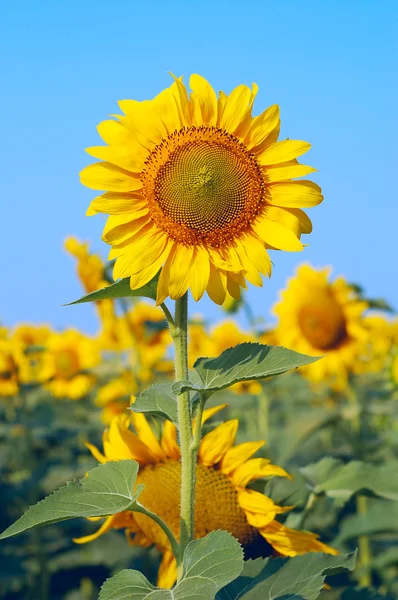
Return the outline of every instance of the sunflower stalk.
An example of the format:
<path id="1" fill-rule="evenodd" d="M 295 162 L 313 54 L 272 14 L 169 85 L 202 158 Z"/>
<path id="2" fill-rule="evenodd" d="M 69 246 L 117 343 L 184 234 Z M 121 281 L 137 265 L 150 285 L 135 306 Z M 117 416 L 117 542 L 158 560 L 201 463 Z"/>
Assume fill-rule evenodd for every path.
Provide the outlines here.
<path id="1" fill-rule="evenodd" d="M 179 438 L 181 453 L 181 495 L 180 518 L 180 552 L 182 556 L 187 545 L 194 537 L 194 514 L 196 469 L 195 471 L 196 453 L 191 451 L 192 437 L 192 415 L 189 391 L 180 393 L 177 399 Z M 187 341 L 188 319 L 188 296 L 186 292 L 182 297 L 176 300 L 174 325 L 171 329 L 175 350 L 175 381 L 188 380 L 188 354 Z M 178 579 L 182 574 L 182 565 L 178 569 Z"/>

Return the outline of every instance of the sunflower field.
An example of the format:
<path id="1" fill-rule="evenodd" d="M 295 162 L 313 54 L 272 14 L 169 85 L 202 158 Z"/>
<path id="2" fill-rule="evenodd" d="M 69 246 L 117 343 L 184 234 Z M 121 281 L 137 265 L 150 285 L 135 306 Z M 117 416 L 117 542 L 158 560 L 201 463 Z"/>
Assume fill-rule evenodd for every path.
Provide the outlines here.
<path id="1" fill-rule="evenodd" d="M 301 260 L 274 302 L 271 314 L 255 314 L 245 295 L 249 286 L 265 287 L 280 252 L 302 252 L 313 227 L 306 211 L 324 200 L 320 186 L 305 178 L 316 170 L 298 161 L 311 147 L 306 141 L 280 138 L 280 110 L 275 104 L 256 116 L 254 106 L 258 86 L 238 85 L 230 94 L 216 93 L 204 77 L 192 74 L 187 84 L 178 76 L 152 100 L 119 102 L 120 113 L 97 126 L 104 145 L 87 148 L 96 161 L 81 171 L 81 183 L 97 192 L 86 215 L 107 214 L 102 239 L 111 246 L 107 263 L 76 237 L 68 237 L 63 244 L 82 287 L 82 297 L 71 304 L 90 303 L 99 323 L 95 336 L 76 329 L 57 330 L 49 324 L 25 324 L 0 326 L 0 512 L 1 600 L 263 600 L 393 600 L 398 598 L 398 321 L 392 308 L 380 298 L 371 298 L 358 284 Z M 196 304 L 205 294 L 223 310 L 223 320 L 211 324 L 201 317 Z"/>

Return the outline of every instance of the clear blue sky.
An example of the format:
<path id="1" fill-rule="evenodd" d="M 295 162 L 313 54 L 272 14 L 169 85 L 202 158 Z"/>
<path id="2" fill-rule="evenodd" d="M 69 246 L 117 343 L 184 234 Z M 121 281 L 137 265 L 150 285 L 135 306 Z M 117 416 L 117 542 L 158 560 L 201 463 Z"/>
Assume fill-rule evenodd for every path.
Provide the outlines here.
<path id="1" fill-rule="evenodd" d="M 96 124 L 117 110 L 117 100 L 126 98 L 149 99 L 170 83 L 168 70 L 178 75 L 197 72 L 208 78 L 215 88 L 228 91 L 238 84 L 255 82 L 261 87 L 255 104 L 258 112 L 275 102 L 281 106 L 282 136 L 310 141 L 313 145 L 307 161 L 319 169 L 315 180 L 324 187 L 325 203 L 309 211 L 315 230 L 307 239 L 310 245 L 302 254 L 273 253 L 274 274 L 262 289 L 251 288 L 249 298 L 257 315 L 266 313 L 284 282 L 303 259 L 319 266 L 332 264 L 336 272 L 364 285 L 369 295 L 384 297 L 398 308 L 397 258 L 398 224 L 397 193 L 397 49 L 398 4 L 396 0 L 314 1 L 298 0 L 167 0 L 72 0 L 2 1 L 0 30 L 2 146 L 1 227 L 1 271 L 0 320 L 11 326 L 19 321 L 51 322 L 57 327 L 72 325 L 94 332 L 96 322 L 90 306 L 60 307 L 81 294 L 72 259 L 62 251 L 62 241 L 68 233 L 92 241 L 93 248 L 106 256 L 106 246 L 101 241 L 102 217 L 84 217 L 92 193 L 80 185 L 77 172 L 91 161 L 83 148 L 97 144 Z M 221 313 L 206 299 L 194 307 L 214 321 Z"/>

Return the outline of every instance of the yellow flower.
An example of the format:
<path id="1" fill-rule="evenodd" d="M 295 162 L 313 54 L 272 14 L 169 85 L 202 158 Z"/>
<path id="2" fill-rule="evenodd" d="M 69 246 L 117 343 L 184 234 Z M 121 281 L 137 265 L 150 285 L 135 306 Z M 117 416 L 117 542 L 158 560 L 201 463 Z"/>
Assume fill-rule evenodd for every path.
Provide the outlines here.
<path id="1" fill-rule="evenodd" d="M 96 405 L 103 408 L 101 415 L 101 418 L 104 424 L 109 424 L 113 417 L 124 412 L 130 404 L 130 398 L 132 394 L 136 393 L 137 389 L 137 383 L 131 371 L 125 371 L 121 376 L 110 381 L 99 389 L 96 397 L 94 401 Z"/>
<path id="2" fill-rule="evenodd" d="M 73 329 L 69 329 L 61 333 L 56 333 L 51 336 L 48 341 L 47 346 L 51 363 L 52 380 L 45 386 L 57 397 L 66 397 L 74 400 L 78 400 L 88 393 L 95 382 L 94 376 L 86 371 L 96 366 L 100 360 L 98 345 L 94 340 Z"/>
<path id="3" fill-rule="evenodd" d="M 362 346 L 368 338 L 368 333 L 363 320 L 363 314 L 368 305 L 359 298 L 356 292 L 342 277 L 336 278 L 333 282 L 329 282 L 330 268 L 317 270 L 308 265 L 300 265 L 294 278 L 289 279 L 287 287 L 281 292 L 281 300 L 274 306 L 273 311 L 278 318 L 277 326 L 273 333 L 277 344 L 281 345 L 310 356 L 325 356 L 320 360 L 300 370 L 314 382 L 329 381 L 337 389 L 342 389 L 346 385 L 348 374 L 352 371 L 361 351 Z"/>
<path id="4" fill-rule="evenodd" d="M 382 371 L 390 359 L 394 346 L 398 344 L 398 319 L 390 320 L 383 314 L 373 314 L 365 316 L 364 323 L 369 333 L 369 338 L 363 346 L 362 353 L 359 360 L 356 365 L 355 373 L 371 372 L 376 373 Z"/>
<path id="5" fill-rule="evenodd" d="M 36 384 L 43 383 L 49 380 L 53 376 L 52 360 L 47 348 L 47 344 L 48 340 L 52 334 L 51 328 L 46 325 L 39 325 L 21 324 L 15 328 L 12 338 L 18 349 L 17 357 L 19 381 L 23 384 Z"/>
<path id="6" fill-rule="evenodd" d="M 239 85 L 227 96 L 223 91 L 217 96 L 210 84 L 200 75 L 192 75 L 189 82 L 191 94 L 179 78 L 151 101 L 122 100 L 119 105 L 124 114 L 100 124 L 97 130 L 107 146 L 95 146 L 87 150 L 90 155 L 103 161 L 86 167 L 81 174 L 81 183 L 93 189 L 107 191 L 92 201 L 87 214 L 103 213 L 110 214 L 102 238 L 113 247 L 108 258 L 115 259 L 114 278 L 130 277 L 131 289 L 137 289 L 152 279 L 162 266 L 157 293 L 157 304 L 169 297 L 179 299 L 190 287 L 194 300 L 199 300 L 206 290 L 213 302 L 223 304 L 227 293 L 239 300 L 241 287 L 246 288 L 246 281 L 262 286 L 261 275 L 270 276 L 271 262 L 266 248 L 294 251 L 302 250 L 301 233 L 311 233 L 311 221 L 301 209 L 319 204 L 323 198 L 319 186 L 309 181 L 293 179 L 312 173 L 315 169 L 298 163 L 296 159 L 311 147 L 307 142 L 290 140 L 277 141 L 280 127 L 279 107 L 275 104 L 256 117 L 252 117 L 252 108 L 258 88 Z"/>
<path id="7" fill-rule="evenodd" d="M 0 397 L 9 397 L 17 395 L 19 390 L 16 354 L 16 348 L 14 343 L 5 337 L 2 340 L 0 337 Z"/>
<path id="8" fill-rule="evenodd" d="M 276 516 L 292 508 L 278 506 L 268 497 L 247 487 L 250 482 L 263 478 L 275 476 L 289 477 L 286 471 L 263 458 L 251 458 L 265 442 L 261 441 L 234 445 L 238 424 L 238 420 L 231 420 L 220 425 L 204 436 L 201 443 L 196 471 L 196 493 L 195 538 L 204 537 L 208 532 L 218 529 L 230 531 L 250 553 L 256 543 L 264 539 L 279 556 L 294 556 L 308 552 L 324 552 L 336 554 L 335 550 L 318 541 L 315 534 L 289 529 L 276 520 Z M 178 539 L 180 522 L 179 509 L 179 500 L 181 477 L 180 456 L 175 425 L 167 421 L 164 425 L 161 440 L 156 437 L 144 415 L 132 412 L 131 417 L 124 415 L 114 418 L 103 436 L 104 455 L 92 444 L 86 444 L 96 459 L 101 462 L 131 459 L 138 461 L 139 467 L 137 482 L 146 485 L 139 500 L 145 507 L 160 516 Z M 91 535 L 75 540 L 79 543 L 89 542 L 112 528 L 125 528 L 128 539 L 133 543 L 146 546 L 154 544 L 163 554 L 158 583 L 161 587 L 172 587 L 176 577 L 176 567 L 167 538 L 159 526 L 146 516 L 138 513 L 125 512 L 107 518 L 98 531 Z M 205 410 L 203 420 L 204 422 L 226 405 Z M 129 429 L 130 417 L 136 433 Z"/>

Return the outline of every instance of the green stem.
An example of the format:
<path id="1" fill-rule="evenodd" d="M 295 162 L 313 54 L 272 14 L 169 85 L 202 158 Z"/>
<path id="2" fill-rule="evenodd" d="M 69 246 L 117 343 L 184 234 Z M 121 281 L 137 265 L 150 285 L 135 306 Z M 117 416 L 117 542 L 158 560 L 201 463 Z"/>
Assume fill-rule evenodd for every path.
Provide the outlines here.
<path id="1" fill-rule="evenodd" d="M 164 313 L 168 322 L 172 335 L 175 328 L 175 323 L 173 318 L 168 308 L 165 303 L 161 303 L 160 306 Z"/>
<path id="2" fill-rule="evenodd" d="M 181 554 L 179 546 L 177 541 L 174 536 L 173 532 L 171 530 L 163 520 L 154 513 L 143 506 L 137 503 L 134 507 L 134 512 L 138 512 L 147 516 L 157 523 L 165 533 L 170 543 L 173 554 L 176 559 L 177 567 L 179 567 L 181 560 Z"/>
<path id="3" fill-rule="evenodd" d="M 206 396 L 201 394 L 197 410 L 196 419 L 193 434 L 193 436 L 191 444 L 190 449 L 194 456 L 194 460 L 196 464 L 197 455 L 200 445 L 202 426 L 202 422 L 203 412 L 206 400 Z"/>
<path id="4" fill-rule="evenodd" d="M 194 512 L 195 490 L 195 461 L 196 455 L 191 451 L 192 435 L 192 418 L 189 392 L 183 392 L 177 397 L 178 420 L 179 437 L 181 454 L 181 492 L 180 515 L 180 551 L 182 556 L 187 545 L 194 537 Z M 188 380 L 188 358 L 187 339 L 188 317 L 188 293 L 176 300 L 175 313 L 175 326 L 172 332 L 175 349 L 175 381 Z M 178 570 L 178 578 L 183 574 Z"/>
<path id="5" fill-rule="evenodd" d="M 261 391 L 258 396 L 257 407 L 257 419 L 258 429 L 260 436 L 266 440 L 268 445 L 269 425 L 269 397 L 262 385 Z"/>
<path id="6" fill-rule="evenodd" d="M 371 574 L 369 570 L 369 566 L 372 559 L 370 543 L 368 536 L 364 535 L 358 538 L 359 553 L 358 556 L 358 567 L 360 571 L 359 580 L 359 584 L 363 587 L 370 587 L 372 584 Z M 362 516 L 367 514 L 367 498 L 364 496 L 357 496 L 356 501 L 357 513 Z"/>

